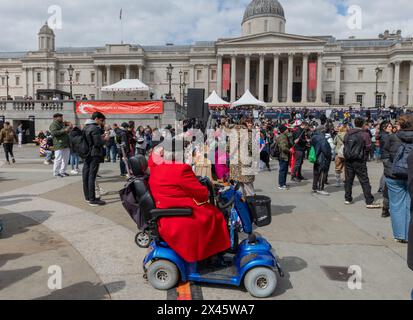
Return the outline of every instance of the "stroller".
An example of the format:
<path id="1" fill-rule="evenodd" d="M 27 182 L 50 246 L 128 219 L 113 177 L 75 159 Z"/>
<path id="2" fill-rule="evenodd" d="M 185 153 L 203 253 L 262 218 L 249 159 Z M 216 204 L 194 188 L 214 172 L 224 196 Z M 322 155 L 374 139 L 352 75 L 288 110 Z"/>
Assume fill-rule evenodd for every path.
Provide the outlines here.
<path id="1" fill-rule="evenodd" d="M 235 181 L 229 186 L 213 186 L 209 179 L 203 178 L 199 181 L 208 188 L 211 202 L 221 210 L 226 219 L 231 240 L 231 249 L 221 254 L 221 263 L 215 266 L 203 261 L 189 263 L 183 260 L 160 236 L 158 232 L 158 219 L 168 217 L 183 217 L 192 215 L 192 209 L 184 208 L 162 209 L 156 209 L 146 181 L 142 176 L 142 170 L 139 166 L 141 162 L 138 157 L 129 159 L 131 170 L 137 178 L 130 180 L 128 188 L 135 197 L 135 206 L 139 208 L 139 217 L 131 215 L 135 222 L 139 222 L 138 227 L 142 230 L 135 238 L 138 247 L 150 249 L 143 262 L 144 276 L 156 290 L 168 290 L 174 288 L 180 280 L 184 282 L 191 281 L 197 283 L 204 283 L 237 286 L 244 285 L 251 295 L 258 298 L 267 298 L 273 294 L 277 286 L 277 271 L 282 278 L 284 275 L 273 250 L 270 244 L 262 237 L 253 234 L 253 225 L 262 226 L 271 224 L 271 199 L 263 197 L 253 197 L 244 201 L 238 185 Z M 248 237 L 240 243 L 239 238 L 239 233 L 245 233 Z"/>

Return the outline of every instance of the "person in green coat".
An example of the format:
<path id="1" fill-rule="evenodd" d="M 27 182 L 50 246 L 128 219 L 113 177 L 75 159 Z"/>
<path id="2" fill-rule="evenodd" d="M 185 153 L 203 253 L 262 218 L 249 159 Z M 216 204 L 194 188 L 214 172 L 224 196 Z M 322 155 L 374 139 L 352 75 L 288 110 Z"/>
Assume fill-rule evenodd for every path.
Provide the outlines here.
<path id="1" fill-rule="evenodd" d="M 69 160 L 70 154 L 70 143 L 69 134 L 73 127 L 71 123 L 64 122 L 63 115 L 58 113 L 53 116 L 54 120 L 49 129 L 53 138 L 53 146 L 55 153 L 54 169 L 53 170 L 54 176 L 63 178 L 69 176 L 66 172 Z"/>

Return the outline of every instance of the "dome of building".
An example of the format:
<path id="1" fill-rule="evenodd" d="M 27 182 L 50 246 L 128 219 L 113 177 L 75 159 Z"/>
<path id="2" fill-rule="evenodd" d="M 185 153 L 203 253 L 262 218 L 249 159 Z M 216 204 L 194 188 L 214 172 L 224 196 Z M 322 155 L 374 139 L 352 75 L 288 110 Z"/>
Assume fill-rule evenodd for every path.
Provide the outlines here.
<path id="1" fill-rule="evenodd" d="M 47 23 L 44 24 L 46 25 L 43 25 L 39 32 L 39 36 L 41 34 L 51 35 L 54 35 L 54 31 L 49 27 Z"/>
<path id="2" fill-rule="evenodd" d="M 276 0 L 253 0 L 248 6 L 244 14 L 243 23 L 251 19 L 259 17 L 267 17 L 269 16 L 285 18 L 284 10 L 280 3 Z"/>

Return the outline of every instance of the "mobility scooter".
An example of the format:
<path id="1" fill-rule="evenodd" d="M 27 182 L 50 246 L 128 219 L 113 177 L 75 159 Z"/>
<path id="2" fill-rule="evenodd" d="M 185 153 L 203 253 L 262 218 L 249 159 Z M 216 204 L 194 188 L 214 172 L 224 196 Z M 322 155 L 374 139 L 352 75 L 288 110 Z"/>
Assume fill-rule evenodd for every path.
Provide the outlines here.
<path id="1" fill-rule="evenodd" d="M 257 298 L 267 298 L 273 294 L 277 286 L 277 271 L 282 278 L 284 275 L 271 246 L 263 237 L 256 236 L 253 232 L 253 221 L 258 227 L 267 225 L 271 223 L 271 199 L 263 197 L 252 197 L 245 201 L 239 189 L 239 185 L 234 183 L 228 187 L 218 186 L 213 186 L 209 180 L 204 178 L 199 180 L 208 188 L 210 195 L 210 202 L 216 205 L 225 216 L 228 226 L 231 242 L 231 249 L 221 254 L 221 263 L 215 266 L 203 261 L 195 263 L 187 263 L 162 240 L 158 232 L 157 222 L 160 218 L 171 217 L 192 216 L 192 209 L 185 208 L 163 209 L 156 209 L 153 199 L 148 188 L 147 181 L 142 175 L 139 159 L 131 158 L 130 163 L 131 170 L 135 177 L 128 184 L 133 187 L 133 192 L 140 217 L 132 217 L 142 229 L 135 239 L 138 246 L 142 248 L 151 248 L 143 262 L 145 277 L 153 287 L 159 290 L 168 290 L 174 288 L 179 281 L 212 284 L 239 286 L 243 284 L 250 294 Z M 248 238 L 239 243 L 239 232 L 245 233 Z M 261 202 L 265 204 L 261 208 L 255 204 Z"/>

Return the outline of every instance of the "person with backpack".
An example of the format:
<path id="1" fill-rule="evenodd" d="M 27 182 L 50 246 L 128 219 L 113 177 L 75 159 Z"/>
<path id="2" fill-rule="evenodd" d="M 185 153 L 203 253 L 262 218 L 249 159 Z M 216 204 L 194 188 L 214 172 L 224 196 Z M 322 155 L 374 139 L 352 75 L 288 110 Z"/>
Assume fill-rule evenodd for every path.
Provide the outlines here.
<path id="1" fill-rule="evenodd" d="M 409 234 L 408 255 L 408 264 L 409 268 L 413 271 L 413 152 L 410 152 L 410 154 L 408 160 L 408 181 L 409 193 L 412 200 L 410 208 L 410 221 Z"/>
<path id="2" fill-rule="evenodd" d="M 278 158 L 279 162 L 279 185 L 278 189 L 283 191 L 287 190 L 287 181 L 288 169 L 290 157 L 290 150 L 292 146 L 289 136 L 289 128 L 285 125 L 281 125 L 279 128 L 279 134 L 276 138 L 271 148 L 271 154 L 273 158 Z"/>
<path id="3" fill-rule="evenodd" d="M 124 123 L 119 127 L 115 128 L 116 137 L 116 141 L 118 148 L 118 152 L 120 159 L 120 171 L 121 177 L 126 177 L 127 175 L 127 170 L 125 162 L 124 155 L 126 155 L 126 158 L 129 159 L 129 147 L 130 145 L 128 135 L 129 124 L 128 123 Z"/>
<path id="4" fill-rule="evenodd" d="M 398 132 L 391 135 L 387 141 L 383 151 L 383 160 L 385 168 L 384 172 L 386 179 L 386 183 L 389 194 L 390 209 L 393 231 L 395 240 L 400 243 L 408 243 L 408 230 L 410 222 L 410 215 L 411 199 L 408 186 L 408 166 L 407 159 L 409 155 L 413 150 L 413 115 L 405 115 L 400 117 L 397 124 Z"/>
<path id="5" fill-rule="evenodd" d="M 10 164 L 10 156 L 12 161 L 14 163 L 16 162 L 14 157 L 13 150 L 13 146 L 14 142 L 18 142 L 17 137 L 12 126 L 11 126 L 9 122 L 5 122 L 4 127 L 0 132 L 0 145 L 3 144 L 4 152 L 5 152 L 6 162 L 9 166 Z"/>
<path id="6" fill-rule="evenodd" d="M 101 112 L 94 112 L 90 120 L 87 120 L 83 131 L 84 140 L 89 147 L 89 154 L 85 157 L 84 162 L 82 178 L 83 178 L 83 186 L 85 201 L 89 203 L 90 206 L 95 207 L 105 205 L 105 202 L 96 198 L 96 180 L 100 165 L 104 160 L 105 152 L 104 154 L 105 139 L 103 137 L 103 130 L 106 118 Z"/>
<path id="7" fill-rule="evenodd" d="M 332 160 L 332 154 L 331 147 L 325 135 L 326 133 L 326 129 L 323 125 L 315 130 L 311 139 L 311 145 L 314 149 L 315 154 L 313 173 L 313 192 L 322 195 L 327 196 L 330 194 L 324 190 L 326 178 L 327 174 L 328 175 L 330 164 Z"/>
<path id="8" fill-rule="evenodd" d="M 372 189 L 369 178 L 367 164 L 368 156 L 370 151 L 371 143 L 370 135 L 363 129 L 364 121 L 361 117 L 355 118 L 355 128 L 349 130 L 345 137 L 344 142 L 345 173 L 346 178 L 345 187 L 345 204 L 349 205 L 353 203 L 352 190 L 356 175 L 362 187 L 367 209 L 378 209 L 382 206 L 377 204 L 376 205 L 374 197 L 372 194 Z"/>
<path id="9" fill-rule="evenodd" d="M 307 149 L 308 138 L 306 133 L 308 128 L 308 123 L 300 121 L 297 121 L 297 129 L 293 132 L 294 146 L 295 158 L 295 162 L 294 166 L 292 170 L 292 181 L 299 183 L 304 180 L 308 180 L 302 175 L 302 167 L 304 162 L 305 156 Z"/>
<path id="10" fill-rule="evenodd" d="M 70 164 L 72 168 L 71 174 L 74 175 L 78 175 L 79 173 L 79 164 L 80 160 L 74 145 L 73 142 L 73 138 L 77 135 L 82 135 L 82 132 L 80 128 L 76 127 L 74 127 L 72 131 L 71 131 L 69 135 L 70 141 Z"/>
<path id="11" fill-rule="evenodd" d="M 343 182 L 342 177 L 342 173 L 343 175 L 345 165 L 344 152 L 344 140 L 347 133 L 348 129 L 347 125 L 342 124 L 344 125 L 339 126 L 338 133 L 334 139 L 335 152 L 336 156 L 335 161 L 336 185 L 336 187 L 341 187 Z"/>

